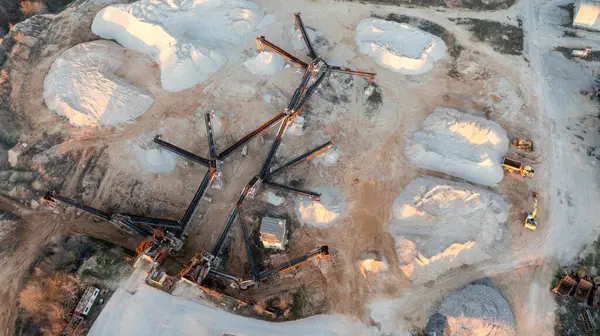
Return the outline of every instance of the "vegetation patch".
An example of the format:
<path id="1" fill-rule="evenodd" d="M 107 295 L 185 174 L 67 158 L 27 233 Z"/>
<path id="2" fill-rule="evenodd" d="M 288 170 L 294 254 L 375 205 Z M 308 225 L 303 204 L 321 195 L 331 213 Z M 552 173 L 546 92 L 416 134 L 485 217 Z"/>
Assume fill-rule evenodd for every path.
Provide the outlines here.
<path id="1" fill-rule="evenodd" d="M 121 248 L 106 242 L 81 235 L 64 236 L 43 248 L 32 268 L 24 288 L 19 295 L 19 314 L 14 335 L 60 335 L 70 321 L 73 311 L 87 286 L 92 285 L 101 289 L 101 297 L 105 302 L 121 280 L 131 273 L 132 267 L 126 259 L 131 259 Z M 100 313 L 101 305 L 97 302 L 95 306 L 85 320 L 79 332 L 83 335 L 86 329 Z"/>
<path id="2" fill-rule="evenodd" d="M 454 20 L 457 24 L 466 26 L 468 30 L 472 33 L 477 40 L 491 45 L 494 50 L 500 53 L 510 55 L 522 55 L 523 49 L 523 32 L 522 27 L 519 27 L 494 21 L 468 18 L 459 18 Z"/>

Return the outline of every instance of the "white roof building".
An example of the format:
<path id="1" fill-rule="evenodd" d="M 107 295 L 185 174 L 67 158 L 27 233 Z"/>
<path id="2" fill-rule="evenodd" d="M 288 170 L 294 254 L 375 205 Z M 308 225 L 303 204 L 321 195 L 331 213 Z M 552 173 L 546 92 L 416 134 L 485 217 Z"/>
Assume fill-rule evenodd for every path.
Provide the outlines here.
<path id="1" fill-rule="evenodd" d="M 590 0 L 580 0 L 575 3 L 573 26 L 583 28 L 596 30 L 600 30 L 600 20 L 598 20 L 600 13 L 600 1 Z"/>
<path id="2" fill-rule="evenodd" d="M 263 244 L 265 248 L 271 248 L 283 250 L 285 249 L 286 239 L 286 220 L 266 216 L 261 220 L 260 235 L 260 239 Z"/>

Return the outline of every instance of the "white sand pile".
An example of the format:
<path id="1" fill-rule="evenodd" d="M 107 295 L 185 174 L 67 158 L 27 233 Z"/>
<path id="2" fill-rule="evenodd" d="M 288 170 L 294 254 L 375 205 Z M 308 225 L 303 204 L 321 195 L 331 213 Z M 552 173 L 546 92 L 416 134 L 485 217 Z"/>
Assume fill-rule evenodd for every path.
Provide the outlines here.
<path id="1" fill-rule="evenodd" d="M 361 20 L 356 29 L 356 42 L 362 52 L 374 58 L 378 64 L 399 73 L 416 75 L 426 73 L 432 69 L 434 62 L 444 57 L 446 53 L 446 46 L 443 40 L 436 36 L 406 24 L 371 18 Z"/>
<path id="2" fill-rule="evenodd" d="M 393 207 L 393 217 L 387 228 L 394 238 L 402 271 L 415 283 L 422 283 L 433 280 L 446 271 L 465 265 L 475 264 L 488 259 L 496 241 L 502 237 L 503 225 L 508 219 L 509 207 L 502 197 L 494 193 L 463 183 L 458 183 L 431 177 L 412 180 L 395 200 Z"/>
<path id="3" fill-rule="evenodd" d="M 361 253 L 359 265 L 359 269 L 362 275 L 366 278 L 368 274 L 377 274 L 385 272 L 388 270 L 388 263 L 386 258 L 377 251 L 366 251 Z"/>
<path id="4" fill-rule="evenodd" d="M 136 50 L 150 56 L 159 64 L 163 89 L 173 92 L 186 89 L 204 81 L 226 63 L 228 59 L 236 53 L 247 43 L 251 41 L 257 27 L 264 20 L 264 14 L 256 4 L 242 0 L 211 0 L 197 1 L 141 0 L 131 4 L 121 4 L 108 6 L 97 14 L 92 25 L 93 33 L 107 39 L 113 39 L 128 48 Z"/>
<path id="5" fill-rule="evenodd" d="M 125 49 L 115 43 L 107 41 L 93 41 L 74 46 L 60 55 L 52 65 L 44 81 L 44 98 L 47 106 L 58 114 L 67 117 L 73 126 L 110 126 L 132 121 L 146 111 L 152 104 L 154 100 L 152 96 L 144 90 L 131 84 L 113 73 L 122 66 L 125 56 Z"/>
<path id="6" fill-rule="evenodd" d="M 152 136 L 145 134 L 143 134 L 134 141 L 128 141 L 128 146 L 129 156 L 133 155 L 135 158 L 135 164 L 142 172 L 157 173 L 169 173 L 175 170 L 177 163 L 177 155 L 162 148 L 158 148 L 152 144 Z"/>
<path id="7" fill-rule="evenodd" d="M 321 187 L 311 188 L 311 190 L 322 194 L 320 202 L 314 201 L 305 197 L 298 198 L 295 205 L 295 210 L 299 220 L 303 224 L 314 226 L 322 227 L 332 223 L 343 213 L 346 211 L 347 205 L 346 201 L 341 191 L 337 188 Z"/>
<path id="8" fill-rule="evenodd" d="M 139 146 L 136 150 L 136 155 L 137 161 L 141 169 L 145 171 L 156 173 L 168 173 L 172 172 L 175 168 L 177 163 L 176 158 L 174 154 L 165 150 L 159 149 L 144 149 Z"/>
<path id="9" fill-rule="evenodd" d="M 262 51 L 255 58 L 248 60 L 243 63 L 246 68 L 254 75 L 263 75 L 267 76 L 274 75 L 281 71 L 285 66 L 285 60 L 280 56 L 270 52 L 266 52 Z"/>
<path id="10" fill-rule="evenodd" d="M 279 196 L 273 192 L 270 191 L 266 193 L 266 201 L 271 204 L 277 206 L 282 205 L 286 198 Z"/>
<path id="11" fill-rule="evenodd" d="M 415 133 L 413 137 L 407 141 L 405 149 L 406 156 L 410 162 L 420 167 L 441 172 L 476 183 L 493 187 L 503 179 L 502 158 L 508 150 L 509 142 L 507 134 L 502 127 L 494 122 L 451 109 L 438 107 L 424 121 L 422 130 Z"/>
<path id="12" fill-rule="evenodd" d="M 449 293 L 444 299 L 439 309 L 438 313 L 445 317 L 445 322 L 443 326 L 443 331 L 439 329 L 435 330 L 440 334 L 451 336 L 481 335 L 500 336 L 511 336 L 516 335 L 515 320 L 512 312 L 505 298 L 493 287 L 482 284 L 471 284 Z M 428 325 L 428 330 L 433 330 L 432 326 Z"/>
<path id="13" fill-rule="evenodd" d="M 137 291 L 128 291 L 122 288 L 117 289 L 110 299 L 89 331 L 88 336 L 126 335 L 131 336 L 164 335 L 195 336 L 199 335 L 206 336 L 276 335 L 297 336 L 313 335 L 342 336 L 367 336 L 372 335 L 364 324 L 357 319 L 338 314 L 318 315 L 296 321 L 280 322 L 270 322 L 246 317 L 231 313 L 223 309 L 217 308 L 209 301 L 199 303 L 197 297 L 191 301 L 165 292 L 147 285 L 140 285 Z"/>

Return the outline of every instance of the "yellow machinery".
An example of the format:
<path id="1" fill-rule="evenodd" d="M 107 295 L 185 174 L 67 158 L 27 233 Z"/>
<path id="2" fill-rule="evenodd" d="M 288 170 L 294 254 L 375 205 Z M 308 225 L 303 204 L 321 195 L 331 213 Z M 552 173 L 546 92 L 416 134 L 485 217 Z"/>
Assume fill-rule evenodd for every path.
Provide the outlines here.
<path id="1" fill-rule="evenodd" d="M 523 176 L 526 177 L 533 177 L 535 173 L 534 169 L 530 166 L 526 165 L 521 162 L 512 159 L 506 158 L 504 158 L 503 161 L 502 165 L 503 169 L 504 169 L 508 171 L 518 173 Z"/>
<path id="2" fill-rule="evenodd" d="M 526 218 L 525 217 L 524 227 L 531 230 L 536 230 L 537 226 L 537 214 L 538 202 L 539 194 L 534 192 L 533 194 L 534 202 L 533 212 L 528 212 Z"/>
<path id="3" fill-rule="evenodd" d="M 530 139 L 526 138 L 517 138 L 512 140 L 512 143 L 516 148 L 521 149 L 527 151 L 533 151 L 533 143 Z"/>

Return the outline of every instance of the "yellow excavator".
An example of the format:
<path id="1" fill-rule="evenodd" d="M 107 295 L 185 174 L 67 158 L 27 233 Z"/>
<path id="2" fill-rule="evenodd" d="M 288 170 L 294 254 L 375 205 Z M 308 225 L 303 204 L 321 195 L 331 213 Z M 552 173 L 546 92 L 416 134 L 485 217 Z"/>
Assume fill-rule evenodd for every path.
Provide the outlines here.
<path id="1" fill-rule="evenodd" d="M 533 191 L 532 195 L 534 199 L 534 205 L 533 210 L 532 212 L 528 212 L 526 218 L 525 217 L 524 227 L 531 230 L 536 230 L 537 226 L 537 214 L 538 202 L 539 194 Z"/>

